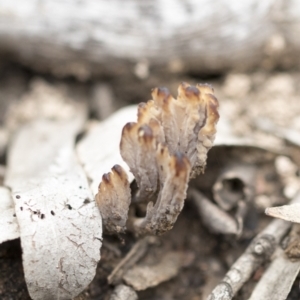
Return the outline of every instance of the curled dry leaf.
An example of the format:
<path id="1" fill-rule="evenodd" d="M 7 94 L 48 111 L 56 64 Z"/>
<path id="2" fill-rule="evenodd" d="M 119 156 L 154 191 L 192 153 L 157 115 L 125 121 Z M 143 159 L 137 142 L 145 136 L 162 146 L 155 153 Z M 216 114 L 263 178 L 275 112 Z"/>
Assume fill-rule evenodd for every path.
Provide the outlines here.
<path id="1" fill-rule="evenodd" d="M 138 105 L 138 122 L 131 122 L 126 124 L 123 129 L 120 145 L 121 156 L 128 165 L 136 180 L 138 190 L 133 196 L 134 201 L 148 202 L 147 211 L 145 218 L 134 219 L 130 225 L 134 231 L 140 234 L 152 233 L 161 234 L 172 228 L 183 206 L 189 179 L 204 171 L 208 150 L 212 147 L 216 131 L 216 124 L 219 118 L 218 109 L 218 102 L 213 93 L 212 87 L 208 84 L 191 86 L 183 82 L 179 87 L 177 99 L 174 99 L 166 88 L 155 88 L 152 92 L 153 100 Z M 113 200 L 102 201 L 102 207 L 111 203 L 117 203 L 116 198 L 118 193 L 112 193 Z M 126 200 L 126 205 L 118 204 L 122 209 L 128 211 L 129 202 Z M 110 228 L 119 226 L 115 224 L 105 224 Z M 118 215 L 124 215 L 123 211 Z M 101 198 L 100 192 L 97 197 Z M 110 210 L 104 208 L 105 212 Z M 101 187 L 102 182 L 99 187 L 99 192 Z M 111 220 L 114 218 L 106 218 Z"/>
<path id="2" fill-rule="evenodd" d="M 189 197 L 192 199 L 204 225 L 210 230 L 215 233 L 228 234 L 233 234 L 237 235 L 239 230 L 237 221 L 231 216 L 227 212 L 223 211 L 220 207 L 216 205 L 211 201 L 203 194 L 199 191 L 195 189 L 191 188 L 189 191 Z"/>

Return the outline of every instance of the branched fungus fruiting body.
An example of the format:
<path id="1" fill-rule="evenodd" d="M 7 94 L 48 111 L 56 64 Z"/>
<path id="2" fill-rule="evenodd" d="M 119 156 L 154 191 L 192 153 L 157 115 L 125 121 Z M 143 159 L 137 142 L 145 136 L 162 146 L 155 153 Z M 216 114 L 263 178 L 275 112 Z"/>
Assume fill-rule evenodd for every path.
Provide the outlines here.
<path id="1" fill-rule="evenodd" d="M 183 206 L 190 177 L 194 177 L 204 171 L 206 165 L 207 153 L 213 144 L 216 131 L 216 124 L 219 118 L 218 109 L 218 102 L 213 93 L 212 87 L 207 84 L 199 84 L 195 86 L 191 86 L 186 83 L 181 83 L 178 89 L 178 97 L 174 100 L 167 88 L 156 88 L 152 90 L 152 100 L 138 105 L 137 122 L 127 123 L 123 128 L 120 146 L 121 156 L 128 165 L 136 180 L 138 191 L 133 197 L 135 201 L 148 202 L 146 217 L 142 218 L 136 218 L 133 222 L 132 227 L 137 234 L 162 234 L 172 228 Z M 119 232 L 120 228 L 124 228 L 127 217 L 127 213 L 130 202 L 130 189 L 125 177 L 118 181 L 104 175 L 97 197 L 97 201 L 106 227 L 111 231 Z M 121 216 L 122 222 L 114 216 Z"/>

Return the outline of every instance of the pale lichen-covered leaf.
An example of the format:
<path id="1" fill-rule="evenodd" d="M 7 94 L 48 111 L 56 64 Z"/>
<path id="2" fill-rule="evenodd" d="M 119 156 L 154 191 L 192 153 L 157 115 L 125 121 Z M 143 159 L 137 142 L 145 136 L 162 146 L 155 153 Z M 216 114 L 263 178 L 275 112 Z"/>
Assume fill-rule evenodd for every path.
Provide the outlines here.
<path id="1" fill-rule="evenodd" d="M 119 165 L 127 172 L 129 182 L 133 180 L 133 176 L 131 172 L 129 172 L 129 168 L 122 158 L 119 151 L 119 147 L 122 130 L 123 127 L 127 122 L 136 120 L 137 106 L 129 106 L 118 111 L 107 119 L 102 122 L 98 122 L 92 125 L 83 139 L 77 144 L 77 152 L 79 160 L 83 166 L 86 173 L 91 182 L 91 188 L 95 196 L 98 191 L 98 186 L 104 173 L 108 173 L 115 164 Z"/>
<path id="2" fill-rule="evenodd" d="M 12 240 L 20 237 L 19 227 L 15 212 L 14 203 L 10 193 L 9 189 L 8 189 L 4 187 L 0 187 L 0 243 L 10 240 Z"/>
<path id="3" fill-rule="evenodd" d="M 21 127 L 15 136 L 9 149 L 6 185 L 11 188 L 15 205 L 17 218 L 20 228 L 20 234 L 23 253 L 23 264 L 28 291 L 33 299 L 70 299 L 78 294 L 90 283 L 94 276 L 97 264 L 100 258 L 100 250 L 102 234 L 102 228 L 101 217 L 91 194 L 85 174 L 77 162 L 74 152 L 74 143 L 76 135 L 82 126 L 82 121 L 75 118 L 71 121 L 59 121 L 43 120 L 33 121 Z"/>

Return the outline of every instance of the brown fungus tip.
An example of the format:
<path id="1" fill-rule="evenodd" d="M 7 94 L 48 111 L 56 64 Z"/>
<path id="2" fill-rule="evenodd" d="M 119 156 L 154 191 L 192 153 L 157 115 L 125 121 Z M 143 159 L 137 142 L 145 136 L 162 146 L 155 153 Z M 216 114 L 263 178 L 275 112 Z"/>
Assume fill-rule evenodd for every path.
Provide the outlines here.
<path id="1" fill-rule="evenodd" d="M 132 129 L 133 128 L 134 128 L 137 123 L 135 122 L 130 122 L 126 124 L 123 128 L 123 132 L 126 131 L 131 131 Z"/>
<path id="2" fill-rule="evenodd" d="M 209 103 L 209 112 L 210 116 L 215 120 L 216 123 L 219 119 L 218 105 L 217 105 L 214 103 Z"/>
<path id="3" fill-rule="evenodd" d="M 103 173 L 102 180 L 102 181 L 106 183 L 107 184 L 109 184 L 111 181 L 111 174 L 109 173 L 105 173 L 104 175 Z"/>
<path id="4" fill-rule="evenodd" d="M 139 127 L 138 132 L 138 137 L 141 138 L 146 141 L 149 141 L 153 139 L 153 133 L 151 127 L 147 125 L 141 125 L 143 126 Z"/>
<path id="5" fill-rule="evenodd" d="M 187 98 L 199 98 L 200 92 L 200 91 L 197 87 L 193 86 L 188 86 L 190 87 L 185 88 L 185 94 Z"/>
<path id="6" fill-rule="evenodd" d="M 186 82 L 181 82 L 179 86 L 179 89 L 185 89 L 191 85 Z"/>
<path id="7" fill-rule="evenodd" d="M 121 177 L 124 173 L 124 171 L 120 165 L 117 164 L 113 166 L 112 171 L 116 173 Z"/>
<path id="8" fill-rule="evenodd" d="M 213 89 L 212 85 L 208 84 L 209 83 L 199 84 L 198 82 L 197 87 L 200 91 L 200 92 L 207 93 L 214 93 L 214 89 Z"/>
<path id="9" fill-rule="evenodd" d="M 172 97 L 170 92 L 167 88 L 163 87 L 157 87 L 159 88 L 155 88 L 152 92 L 152 96 L 154 101 L 164 102 L 168 99 Z"/>
<path id="10" fill-rule="evenodd" d="M 124 183 L 125 181 L 125 185 L 128 181 L 128 178 L 126 173 L 122 167 L 120 165 L 116 164 L 112 169 L 112 172 L 117 175 L 118 175 L 118 176 L 123 182 Z"/>

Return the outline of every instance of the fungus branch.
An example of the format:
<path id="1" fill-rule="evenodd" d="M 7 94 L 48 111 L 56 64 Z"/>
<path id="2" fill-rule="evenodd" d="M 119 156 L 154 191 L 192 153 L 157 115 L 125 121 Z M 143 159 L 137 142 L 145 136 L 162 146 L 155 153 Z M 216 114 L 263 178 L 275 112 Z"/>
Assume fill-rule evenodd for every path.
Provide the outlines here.
<path id="1" fill-rule="evenodd" d="M 153 99 L 139 105 L 137 122 L 127 123 L 123 128 L 120 146 L 121 156 L 128 165 L 136 180 L 138 190 L 132 196 L 133 202 L 143 202 L 148 203 L 146 217 L 134 219 L 131 225 L 134 231 L 140 234 L 162 234 L 172 228 L 183 206 L 189 179 L 203 172 L 206 164 L 207 153 L 213 144 L 216 131 L 216 124 L 219 117 L 218 110 L 218 101 L 214 96 L 212 87 L 208 84 L 193 86 L 183 83 L 179 86 L 177 99 L 174 99 L 166 88 L 155 88 L 152 92 Z M 128 208 L 131 200 L 129 188 L 125 177 L 121 183 L 109 184 L 111 180 L 107 180 L 109 175 L 103 175 L 103 180 L 99 187 L 97 198 L 105 226 L 112 232 L 120 232 L 120 221 L 111 215 L 121 216 L 123 230 L 127 217 Z M 109 186 L 113 190 L 108 193 L 105 187 Z"/>
<path id="2" fill-rule="evenodd" d="M 129 183 L 128 178 L 126 173 L 120 165 L 116 165 L 112 168 L 112 172 L 103 175 L 102 180 L 99 186 L 99 191 L 96 197 L 96 202 L 98 206 L 100 211 L 107 231 L 110 232 L 120 233 L 125 231 L 125 227 L 127 219 L 127 210 L 120 208 L 120 204 L 124 205 L 125 208 L 129 206 L 131 198 Z"/>

